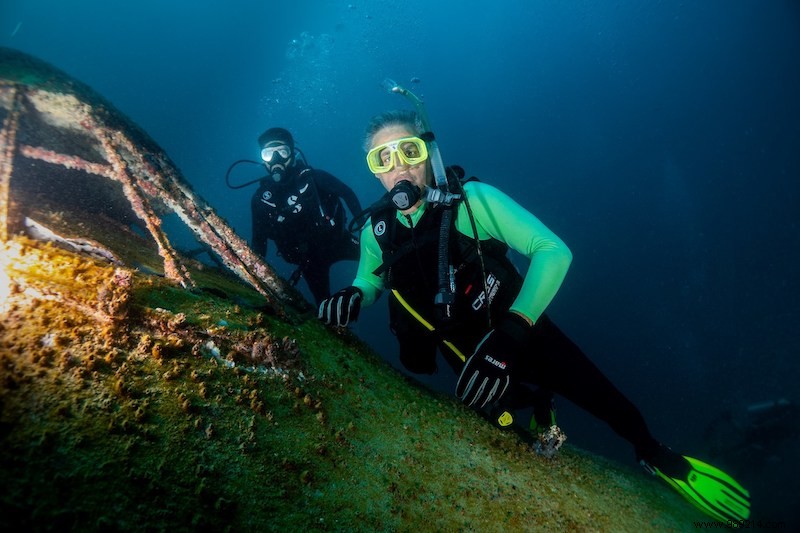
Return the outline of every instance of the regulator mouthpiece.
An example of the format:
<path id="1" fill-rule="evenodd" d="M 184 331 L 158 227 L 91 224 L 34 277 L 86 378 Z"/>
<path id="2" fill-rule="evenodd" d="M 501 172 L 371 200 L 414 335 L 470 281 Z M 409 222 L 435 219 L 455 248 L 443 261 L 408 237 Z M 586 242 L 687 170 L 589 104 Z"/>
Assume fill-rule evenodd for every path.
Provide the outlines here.
<path id="1" fill-rule="evenodd" d="M 393 205 L 400 211 L 408 209 L 418 202 L 421 196 L 420 189 L 410 182 L 411 181 L 403 180 L 396 184 L 390 192 L 390 198 Z"/>

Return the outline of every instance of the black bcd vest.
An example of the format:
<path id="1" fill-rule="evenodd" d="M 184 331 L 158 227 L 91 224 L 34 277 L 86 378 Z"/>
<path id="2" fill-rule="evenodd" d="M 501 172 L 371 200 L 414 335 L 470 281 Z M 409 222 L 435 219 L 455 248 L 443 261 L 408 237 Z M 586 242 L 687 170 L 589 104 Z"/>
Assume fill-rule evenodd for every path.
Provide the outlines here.
<path id="1" fill-rule="evenodd" d="M 325 212 L 320 194 L 315 181 L 314 170 L 310 167 L 304 167 L 286 184 L 263 184 L 259 191 L 265 223 L 271 227 L 270 236 L 275 242 L 279 253 L 288 263 L 300 264 L 314 250 L 338 244 L 344 229 L 345 214 L 340 200 L 335 203 L 332 214 Z"/>
<path id="2" fill-rule="evenodd" d="M 397 337 L 400 347 L 400 360 L 408 370 L 417 373 L 434 373 L 436 369 L 436 347 L 446 340 L 454 345 L 467 358 L 490 328 L 489 314 L 493 321 L 508 309 L 520 290 L 522 278 L 507 256 L 508 246 L 495 238 L 481 241 L 481 247 L 487 283 L 482 282 L 482 270 L 475 239 L 461 233 L 455 229 L 455 216 L 452 217 L 448 250 L 449 264 L 455 269 L 455 297 L 452 318 L 444 319 L 434 302 L 438 289 L 439 231 L 445 206 L 430 204 L 414 228 L 409 228 L 400 223 L 392 207 L 372 214 L 372 229 L 382 252 L 383 264 L 374 272 L 385 276 L 385 288 L 397 291 L 403 299 L 414 311 L 435 328 L 433 333 L 425 326 L 390 292 L 389 299 L 390 328 Z M 450 365 L 457 369 L 463 364 L 459 355 L 449 348 L 443 348 L 442 352 Z"/>

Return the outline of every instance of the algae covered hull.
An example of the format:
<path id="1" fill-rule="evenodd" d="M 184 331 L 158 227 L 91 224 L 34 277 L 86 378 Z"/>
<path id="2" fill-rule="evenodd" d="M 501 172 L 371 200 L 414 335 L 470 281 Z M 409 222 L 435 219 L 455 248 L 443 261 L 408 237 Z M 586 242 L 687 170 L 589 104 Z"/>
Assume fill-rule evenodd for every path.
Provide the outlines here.
<path id="1" fill-rule="evenodd" d="M 569 448 L 550 460 L 533 455 L 528 442 L 515 432 L 500 432 L 450 398 L 424 390 L 388 366 L 350 334 L 328 330 L 294 303 L 278 278 L 259 286 L 247 275 L 265 271 L 230 234 L 208 239 L 237 277 L 186 258 L 159 235 L 157 220 L 163 208 L 182 211 L 203 236 L 219 233 L 213 214 L 172 171 L 168 160 L 146 136 L 83 85 L 24 54 L 3 49 L 0 59 L 3 131 L 0 170 L 4 232 L 0 254 L 0 525 L 5 530 L 205 530 L 489 531 L 690 529 L 696 513 L 648 478 Z M 40 101 L 67 96 L 96 106 L 84 115 L 111 132 L 99 139 Z M 103 197 L 85 196 L 79 207 L 51 195 L 51 190 L 66 179 Z M 59 235 L 44 242 L 23 235 L 26 217 Z M 161 170 L 155 173 L 119 171 L 153 165 L 152 153 Z"/>
<path id="2" fill-rule="evenodd" d="M 500 432 L 452 400 L 421 389 L 390 368 L 350 335 L 333 334 L 312 319 L 290 322 L 257 309 L 258 294 L 228 276 L 197 271 L 210 291 L 195 294 L 168 281 L 19 237 L 4 245 L 10 282 L 0 320 L 0 475 L 4 481 L 0 503 L 0 525 L 17 529 L 126 530 L 156 529 L 311 530 L 535 531 L 543 528 L 593 530 L 682 529 L 698 516 L 676 496 L 637 472 L 628 472 L 567 447 L 551 461 L 532 454 L 529 443 L 513 432 Z"/>

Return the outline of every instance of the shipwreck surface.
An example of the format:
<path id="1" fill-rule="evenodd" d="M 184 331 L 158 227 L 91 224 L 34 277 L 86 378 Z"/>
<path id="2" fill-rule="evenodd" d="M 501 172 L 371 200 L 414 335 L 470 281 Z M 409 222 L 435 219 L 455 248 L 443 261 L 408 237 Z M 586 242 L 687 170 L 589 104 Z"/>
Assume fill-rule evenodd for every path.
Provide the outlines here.
<path id="1" fill-rule="evenodd" d="M 692 530 L 693 521 L 706 519 L 677 495 L 647 476 L 567 446 L 552 460 L 535 455 L 523 434 L 499 431 L 453 399 L 423 389 L 391 368 L 349 333 L 326 329 L 294 302 L 278 277 L 266 283 L 250 279 L 269 272 L 233 235 L 212 237 L 219 225 L 212 212 L 172 171 L 164 154 L 138 129 L 90 90 L 41 62 L 5 49 L 0 56 L 3 131 L 0 176 L 2 238 L 0 242 L 0 523 L 4 530 L 175 530 L 520 531 L 565 530 L 596 531 Z M 129 146 L 121 156 L 112 143 L 110 152 L 80 128 L 54 126 L 29 99 L 37 91 L 92 102 L 107 113 L 101 122 L 112 132 L 124 132 Z M 163 209 L 181 210 L 238 277 L 181 257 L 159 233 L 157 218 Z M 51 197 L 51 191 L 82 179 L 90 180 L 79 203 Z M 32 238 L 26 218 L 53 232 L 58 238 Z M 150 196 L 146 184 L 163 179 L 163 191 Z M 155 154 L 160 171 L 147 174 L 148 154 Z M 24 120 L 44 126 L 26 138 Z M 132 203 L 143 198 L 147 207 L 145 221 Z M 16 178 L 25 166 L 36 170 Z M 199 205 L 203 220 L 191 213 Z"/>

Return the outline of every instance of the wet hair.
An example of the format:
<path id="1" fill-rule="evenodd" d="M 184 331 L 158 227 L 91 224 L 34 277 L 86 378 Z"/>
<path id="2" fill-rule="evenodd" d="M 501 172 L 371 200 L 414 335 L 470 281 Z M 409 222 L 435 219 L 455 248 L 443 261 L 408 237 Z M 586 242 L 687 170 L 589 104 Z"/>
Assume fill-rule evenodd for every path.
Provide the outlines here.
<path id="1" fill-rule="evenodd" d="M 293 151 L 294 149 L 294 141 L 290 132 L 284 128 L 274 127 L 267 130 L 259 136 L 258 141 L 259 146 L 262 148 L 269 142 L 278 141 L 286 145 Z"/>
<path id="2" fill-rule="evenodd" d="M 371 119 L 366 129 L 363 147 L 365 151 L 369 151 L 373 138 L 377 132 L 387 127 L 394 126 L 401 126 L 408 129 L 416 135 L 421 135 L 425 130 L 421 120 L 416 112 L 409 110 L 395 110 L 386 112 L 376 115 Z"/>

